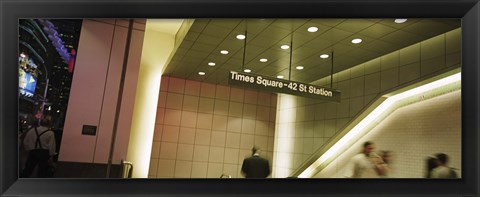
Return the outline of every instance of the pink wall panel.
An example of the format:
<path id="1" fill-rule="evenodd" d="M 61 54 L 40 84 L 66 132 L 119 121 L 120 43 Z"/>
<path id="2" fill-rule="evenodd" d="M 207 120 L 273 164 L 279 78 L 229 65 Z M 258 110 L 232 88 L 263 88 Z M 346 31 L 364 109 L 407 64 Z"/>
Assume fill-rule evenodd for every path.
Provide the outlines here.
<path id="1" fill-rule="evenodd" d="M 120 26 L 114 26 L 115 22 L 112 18 L 112 22 L 93 20 L 84 20 L 81 35 L 71 92 L 60 153 L 59 160 L 63 161 L 92 163 L 108 163 L 111 143 L 114 127 L 125 50 L 128 28 Z M 135 97 L 143 41 L 144 31 L 133 30 L 132 34 L 121 106 L 117 130 L 113 160 L 113 164 L 119 164 L 121 159 L 126 157 Z M 98 127 L 96 136 L 81 134 L 82 125 L 93 125 Z"/>
<path id="2" fill-rule="evenodd" d="M 81 32 L 75 71 L 72 83 L 68 109 L 67 111 L 59 159 L 61 161 L 88 162 L 92 163 L 97 135 L 81 135 L 83 125 L 90 125 L 99 126 L 101 108 L 104 92 L 105 77 L 107 73 L 110 48 L 112 42 L 113 26 L 89 20 L 84 20 Z"/>
<path id="3" fill-rule="evenodd" d="M 114 127 L 115 114 L 116 110 L 123 63 L 128 28 L 116 26 L 115 29 L 115 33 L 113 39 L 112 49 L 110 55 L 110 61 L 108 69 L 108 74 L 106 80 L 104 97 L 102 102 L 103 104 L 102 108 L 98 134 L 98 139 L 96 145 L 94 163 L 108 163 L 108 159 L 110 152 L 111 141 Z"/>

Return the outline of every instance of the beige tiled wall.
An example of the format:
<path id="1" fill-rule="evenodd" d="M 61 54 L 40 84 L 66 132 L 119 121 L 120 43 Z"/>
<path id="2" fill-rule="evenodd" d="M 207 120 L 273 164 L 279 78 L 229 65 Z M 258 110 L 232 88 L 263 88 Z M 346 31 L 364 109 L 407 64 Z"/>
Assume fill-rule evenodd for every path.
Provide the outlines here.
<path id="1" fill-rule="evenodd" d="M 340 155 L 338 155 L 334 161 L 314 177 L 319 178 L 331 177 L 340 178 L 351 175 L 350 159 L 361 150 L 362 143 L 366 141 L 373 141 L 376 145 L 376 151 L 385 150 L 389 150 L 393 152 L 393 158 L 391 177 L 396 178 L 423 178 L 425 174 L 426 158 L 436 153 L 442 152 L 450 156 L 449 166 L 459 169 L 457 172 L 460 177 L 461 173 L 461 90 L 453 92 L 430 99 L 412 104 L 398 109 L 391 114 L 356 143 L 349 149 Z"/>
<path id="2" fill-rule="evenodd" d="M 255 144 L 262 149 L 262 155 L 271 161 L 273 160 L 273 149 L 276 109 L 276 95 L 274 94 L 232 87 L 199 82 L 164 76 L 162 77 L 154 135 L 149 173 L 149 178 L 218 178 L 225 173 L 235 178 L 242 177 L 240 171 L 242 160 L 251 154 L 251 149 Z"/>
<path id="3" fill-rule="evenodd" d="M 341 103 L 326 102 L 312 99 L 280 94 L 278 98 L 277 117 L 277 123 L 278 128 L 275 140 L 283 143 L 276 143 L 275 151 L 273 176 L 281 178 L 288 176 L 304 162 L 314 152 L 321 147 L 333 136 L 345 126 L 378 96 L 413 81 L 422 79 L 446 69 L 460 67 L 461 61 L 461 30 L 457 29 L 407 47 L 340 72 L 333 75 L 333 88 L 341 91 Z M 321 86 L 330 87 L 330 76 L 310 83 Z M 293 150 L 285 150 L 285 144 L 289 145 Z"/>

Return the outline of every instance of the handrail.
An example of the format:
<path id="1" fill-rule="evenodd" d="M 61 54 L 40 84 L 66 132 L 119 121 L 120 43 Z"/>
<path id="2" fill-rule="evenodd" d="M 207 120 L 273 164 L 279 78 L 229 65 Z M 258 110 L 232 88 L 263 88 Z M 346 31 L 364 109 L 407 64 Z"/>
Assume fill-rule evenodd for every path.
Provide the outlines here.
<path id="1" fill-rule="evenodd" d="M 133 168 L 133 163 L 128 161 L 123 161 L 123 160 L 121 161 L 122 167 L 122 178 L 132 178 Z"/>
<path id="2" fill-rule="evenodd" d="M 223 174 L 219 177 L 222 178 L 232 178 L 232 176 L 231 175 Z"/>

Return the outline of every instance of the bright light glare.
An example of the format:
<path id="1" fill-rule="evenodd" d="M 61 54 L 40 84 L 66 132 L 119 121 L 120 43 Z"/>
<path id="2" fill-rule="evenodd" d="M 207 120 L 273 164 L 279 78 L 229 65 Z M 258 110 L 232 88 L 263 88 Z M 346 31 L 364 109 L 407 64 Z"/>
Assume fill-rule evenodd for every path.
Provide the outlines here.
<path id="1" fill-rule="evenodd" d="M 267 62 L 269 60 L 265 58 L 262 58 L 258 61 L 263 62 Z"/>
<path id="2" fill-rule="evenodd" d="M 240 34 L 236 36 L 237 39 L 242 40 L 246 38 L 246 36 L 241 34 Z"/>
<path id="3" fill-rule="evenodd" d="M 358 39 L 353 39 L 351 42 L 355 44 L 357 44 L 362 42 L 362 39 L 356 38 Z"/>
<path id="4" fill-rule="evenodd" d="M 244 72 L 249 73 L 252 71 L 249 69 L 244 69 Z"/>
<path id="5" fill-rule="evenodd" d="M 329 55 L 327 54 L 323 54 L 319 56 L 321 57 L 320 58 L 324 59 L 329 57 Z"/>
<path id="6" fill-rule="evenodd" d="M 199 75 L 205 75 L 205 72 L 198 72 Z"/>
<path id="7" fill-rule="evenodd" d="M 282 79 L 285 77 L 282 75 L 278 75 L 277 78 Z"/>
<path id="8" fill-rule="evenodd" d="M 210 66 L 214 66 L 217 65 L 213 62 L 209 62 L 208 65 Z"/>
<path id="9" fill-rule="evenodd" d="M 309 32 L 313 32 L 311 33 L 316 32 L 318 31 L 318 28 L 316 27 L 310 27 L 306 30 Z"/>
<path id="10" fill-rule="evenodd" d="M 230 52 L 226 50 L 221 50 L 220 53 L 223 54 L 228 54 Z"/>
<path id="11" fill-rule="evenodd" d="M 283 45 L 282 44 L 281 49 L 289 49 L 289 45 Z"/>
<path id="12" fill-rule="evenodd" d="M 395 19 L 395 23 L 400 23 L 398 24 L 403 23 L 407 21 L 407 19 Z"/>
<path id="13" fill-rule="evenodd" d="M 389 97 L 376 108 L 369 114 L 359 123 L 329 149 L 297 177 L 302 178 L 308 178 L 313 176 L 316 168 L 336 155 L 340 154 L 339 152 L 343 149 L 347 148 L 353 144 L 361 135 L 368 131 L 364 129 L 368 126 L 392 107 L 394 103 L 402 100 L 406 98 L 438 88 L 447 85 L 457 82 L 461 80 L 461 73 L 455 74 L 430 83 L 421 86 Z"/>
<path id="14" fill-rule="evenodd" d="M 297 71 L 298 70 L 301 70 L 305 68 L 302 66 L 296 66 Z"/>

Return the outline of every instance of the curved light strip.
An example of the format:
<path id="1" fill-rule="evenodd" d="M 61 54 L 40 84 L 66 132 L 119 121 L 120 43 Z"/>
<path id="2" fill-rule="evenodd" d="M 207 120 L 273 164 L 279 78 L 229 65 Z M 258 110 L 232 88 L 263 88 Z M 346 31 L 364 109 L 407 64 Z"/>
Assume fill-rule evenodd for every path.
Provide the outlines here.
<path id="1" fill-rule="evenodd" d="M 43 33 L 43 31 L 39 26 L 37 22 L 36 22 L 32 19 L 28 19 L 29 22 L 36 28 L 37 28 L 37 32 L 39 32 L 43 37 L 46 41 L 47 42 L 49 42 L 49 40 L 47 36 Z"/>
<path id="2" fill-rule="evenodd" d="M 385 112 L 395 103 L 406 98 L 441 87 L 447 85 L 457 82 L 461 80 L 461 73 L 457 73 L 452 75 L 427 84 L 406 91 L 389 97 L 377 107 L 369 114 L 365 118 L 346 134 L 330 148 L 314 162 L 297 177 L 302 178 L 308 178 L 314 176 L 317 167 L 333 157 L 333 156 L 338 155 L 341 150 L 353 143 L 352 140 L 359 139 L 357 138 L 368 131 L 364 129 L 375 121 L 375 120 Z"/>
<path id="3" fill-rule="evenodd" d="M 37 42 L 42 48 L 45 52 L 47 51 L 45 47 L 38 38 L 33 31 L 34 30 L 32 30 L 25 26 L 21 25 L 19 25 L 19 27 L 29 33 Z"/>

